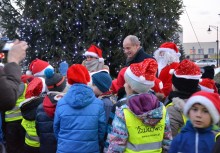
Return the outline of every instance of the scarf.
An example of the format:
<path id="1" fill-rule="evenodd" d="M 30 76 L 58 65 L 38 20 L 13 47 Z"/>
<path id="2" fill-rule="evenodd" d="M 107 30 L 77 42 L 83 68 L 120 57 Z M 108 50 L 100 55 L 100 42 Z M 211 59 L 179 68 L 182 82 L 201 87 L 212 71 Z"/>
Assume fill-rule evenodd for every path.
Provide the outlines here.
<path id="1" fill-rule="evenodd" d="M 99 59 L 94 59 L 96 60 L 89 61 L 85 61 L 85 65 L 89 72 L 93 72 L 97 71 L 102 70 L 104 65 L 104 60 L 103 62 L 99 62 Z"/>

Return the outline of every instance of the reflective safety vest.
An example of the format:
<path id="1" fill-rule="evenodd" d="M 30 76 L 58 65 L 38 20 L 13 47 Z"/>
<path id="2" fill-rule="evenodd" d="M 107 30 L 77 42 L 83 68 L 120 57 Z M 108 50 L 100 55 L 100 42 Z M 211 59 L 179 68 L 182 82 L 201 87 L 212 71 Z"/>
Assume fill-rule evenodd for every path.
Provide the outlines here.
<path id="1" fill-rule="evenodd" d="M 16 104 L 15 107 L 11 110 L 5 112 L 5 121 L 8 122 L 20 120 L 23 118 L 19 107 L 19 104 L 25 100 L 25 95 L 27 87 L 27 84 L 24 84 L 24 89 L 22 93 L 19 97 L 17 101 L 16 100 Z"/>
<path id="2" fill-rule="evenodd" d="M 40 141 L 36 131 L 35 124 L 36 126 L 35 121 L 36 120 L 32 121 L 29 121 L 23 118 L 21 125 L 23 126 L 26 132 L 25 138 L 25 142 L 28 146 L 35 147 L 40 147 Z"/>
<path id="3" fill-rule="evenodd" d="M 187 119 L 187 117 L 182 113 L 181 113 L 184 124 L 178 131 L 179 132 L 180 132 L 182 127 L 186 125 Z M 167 108 L 174 105 L 175 104 L 171 103 L 167 105 L 166 108 Z"/>
<path id="4" fill-rule="evenodd" d="M 126 148 L 124 152 L 127 153 L 136 153 L 134 152 L 143 153 L 161 153 L 162 151 L 162 142 L 164 135 L 165 125 L 166 109 L 163 105 L 163 117 L 154 127 L 146 125 L 129 110 L 128 109 L 124 109 L 125 120 L 126 122 L 126 126 L 128 130 L 129 135 L 127 144 Z"/>
<path id="5" fill-rule="evenodd" d="M 220 135 L 220 131 L 219 133 L 217 133 L 215 137 L 215 141 L 217 141 L 217 139 Z"/>

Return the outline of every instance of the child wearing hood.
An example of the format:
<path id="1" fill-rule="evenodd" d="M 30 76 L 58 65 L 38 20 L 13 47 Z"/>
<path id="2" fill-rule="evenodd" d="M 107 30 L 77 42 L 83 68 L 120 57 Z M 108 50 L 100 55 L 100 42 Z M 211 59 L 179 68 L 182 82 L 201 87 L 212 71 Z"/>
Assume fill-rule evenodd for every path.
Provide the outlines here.
<path id="1" fill-rule="evenodd" d="M 43 100 L 43 103 L 39 105 L 37 109 L 36 122 L 36 127 L 37 133 L 40 139 L 40 153 L 48 153 L 48 152 L 52 153 L 56 153 L 57 147 L 57 143 L 53 130 L 53 126 L 54 114 L 56 107 L 57 101 L 62 98 L 66 91 L 67 87 L 65 76 L 63 76 L 59 73 L 55 73 L 53 69 L 47 68 L 44 73 L 45 77 L 45 82 L 47 87 L 49 91 Z"/>
<path id="2" fill-rule="evenodd" d="M 144 152 L 149 151 L 156 152 L 160 153 L 168 149 L 172 139 L 171 131 L 168 114 L 167 114 L 165 106 L 160 102 L 154 94 L 148 92 L 154 85 L 155 76 L 157 71 L 157 62 L 153 59 L 146 59 L 140 63 L 131 64 L 127 69 L 124 76 L 125 80 L 125 85 L 124 85 L 127 96 L 127 103 L 116 109 L 115 116 L 112 125 L 112 132 L 108 135 L 109 139 L 109 146 L 107 152 L 111 153 L 116 152 Z"/>
<path id="3" fill-rule="evenodd" d="M 176 136 L 172 142 L 169 152 L 170 153 L 175 153 L 179 152 L 186 153 L 211 153 L 215 143 L 215 135 L 213 131 L 212 132 L 213 125 L 214 125 L 219 121 L 220 111 L 220 105 L 219 101 L 220 101 L 219 95 L 215 93 L 211 93 L 204 91 L 200 91 L 195 93 L 189 98 L 184 107 L 183 114 L 189 119 L 186 123 L 186 124 L 182 129 L 180 133 Z"/>
<path id="4" fill-rule="evenodd" d="M 100 153 L 99 143 L 103 142 L 105 132 L 106 124 L 106 120 L 104 108 L 102 100 L 98 99 L 95 95 L 93 91 L 87 84 L 90 80 L 89 72 L 84 65 L 78 64 L 74 64 L 67 70 L 67 78 L 68 82 L 71 86 L 63 97 L 63 98 L 58 101 L 56 108 L 54 120 L 54 132 L 57 139 L 57 153 L 65 153 L 69 152 L 74 153 L 84 153 L 88 152 L 95 153 Z"/>

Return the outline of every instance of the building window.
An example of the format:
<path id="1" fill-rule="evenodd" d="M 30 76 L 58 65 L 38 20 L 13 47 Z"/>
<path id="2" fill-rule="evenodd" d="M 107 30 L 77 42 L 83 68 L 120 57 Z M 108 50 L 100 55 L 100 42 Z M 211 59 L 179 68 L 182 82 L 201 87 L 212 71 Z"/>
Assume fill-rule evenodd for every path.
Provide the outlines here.
<path id="1" fill-rule="evenodd" d="M 208 54 L 214 54 L 214 48 L 209 48 L 208 50 Z"/>
<path id="2" fill-rule="evenodd" d="M 198 49 L 198 54 L 204 54 L 204 49 Z"/>

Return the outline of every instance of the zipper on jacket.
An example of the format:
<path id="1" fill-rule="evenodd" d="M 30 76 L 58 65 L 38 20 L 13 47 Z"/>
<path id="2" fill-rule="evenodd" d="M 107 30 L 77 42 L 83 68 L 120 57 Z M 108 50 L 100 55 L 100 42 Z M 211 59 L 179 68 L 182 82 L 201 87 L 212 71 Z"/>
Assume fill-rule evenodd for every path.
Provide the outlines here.
<path id="1" fill-rule="evenodd" d="M 196 141 L 195 144 L 195 153 L 199 153 L 198 151 L 198 147 L 199 143 L 198 145 L 199 141 L 199 135 L 198 131 L 196 131 L 195 140 Z"/>

